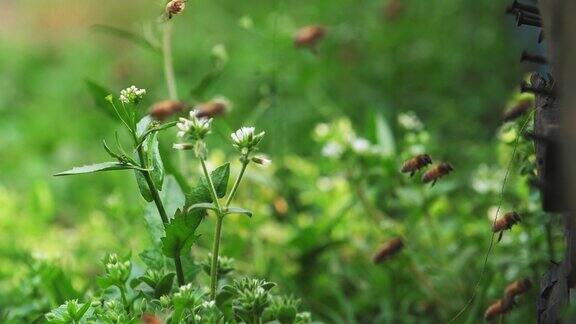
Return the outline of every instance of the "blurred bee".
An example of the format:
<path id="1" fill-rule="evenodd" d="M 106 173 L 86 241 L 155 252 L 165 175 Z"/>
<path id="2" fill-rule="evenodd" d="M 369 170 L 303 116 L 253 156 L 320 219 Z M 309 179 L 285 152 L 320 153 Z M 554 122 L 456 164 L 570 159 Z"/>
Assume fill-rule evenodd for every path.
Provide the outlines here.
<path id="1" fill-rule="evenodd" d="M 316 25 L 311 25 L 302 28 L 298 30 L 295 36 L 294 41 L 295 46 L 300 47 L 307 47 L 312 48 L 322 39 L 323 39 L 326 34 L 326 28 Z"/>
<path id="2" fill-rule="evenodd" d="M 392 257 L 398 253 L 403 249 L 404 245 L 403 241 L 399 236 L 389 241 L 382 246 L 377 253 L 373 258 L 373 263 L 377 264 L 388 259 Z"/>
<path id="3" fill-rule="evenodd" d="M 432 182 L 432 186 L 434 186 L 438 179 L 442 177 L 447 175 L 454 170 L 452 165 L 448 163 L 443 162 L 435 166 L 424 174 L 422 177 L 422 181 L 425 183 Z"/>
<path id="4" fill-rule="evenodd" d="M 506 303 L 503 299 L 499 299 L 491 305 L 490 305 L 486 311 L 484 316 L 486 321 L 492 321 L 497 317 L 503 314 L 504 314 L 510 310 L 510 306 L 506 304 Z"/>
<path id="5" fill-rule="evenodd" d="M 504 112 L 503 115 L 502 120 L 505 122 L 513 121 L 521 116 L 533 107 L 533 103 L 532 99 L 525 98 L 525 99 L 520 100 L 513 106 Z"/>
<path id="6" fill-rule="evenodd" d="M 223 99 L 216 99 L 199 104 L 196 108 L 198 112 L 197 112 L 196 116 L 199 118 L 211 118 L 223 115 L 227 112 L 230 106 L 230 101 Z"/>
<path id="7" fill-rule="evenodd" d="M 143 314 L 141 318 L 141 323 L 146 324 L 162 324 L 162 322 L 159 318 L 152 314 L 146 313 L 147 314 Z"/>
<path id="8" fill-rule="evenodd" d="M 416 172 L 421 170 L 421 169 L 426 167 L 428 164 L 432 164 L 432 160 L 428 154 L 420 154 L 404 162 L 403 166 L 402 164 L 401 172 L 404 173 L 410 172 L 410 176 L 412 177 Z"/>
<path id="9" fill-rule="evenodd" d="M 176 100 L 165 100 L 158 102 L 153 105 L 150 110 L 150 114 L 154 119 L 162 121 L 166 119 L 171 116 L 180 112 L 184 109 L 185 105 L 181 102 Z"/>
<path id="10" fill-rule="evenodd" d="M 505 299 L 504 297 L 505 302 L 511 306 L 512 306 L 514 302 L 514 298 L 519 295 L 523 294 L 528 291 L 531 287 L 532 285 L 531 281 L 527 278 L 523 278 L 512 283 L 507 286 L 505 292 Z"/>
<path id="11" fill-rule="evenodd" d="M 405 5 L 402 1 L 398 0 L 389 0 L 383 7 L 383 16 L 386 21 L 391 22 L 397 20 L 405 10 Z"/>
<path id="12" fill-rule="evenodd" d="M 498 241 L 499 243 L 502 238 L 504 230 L 507 230 L 512 228 L 513 226 L 521 221 L 521 219 L 520 215 L 516 212 L 512 211 L 505 214 L 494 223 L 492 227 L 492 231 L 495 233 L 499 233 Z"/>

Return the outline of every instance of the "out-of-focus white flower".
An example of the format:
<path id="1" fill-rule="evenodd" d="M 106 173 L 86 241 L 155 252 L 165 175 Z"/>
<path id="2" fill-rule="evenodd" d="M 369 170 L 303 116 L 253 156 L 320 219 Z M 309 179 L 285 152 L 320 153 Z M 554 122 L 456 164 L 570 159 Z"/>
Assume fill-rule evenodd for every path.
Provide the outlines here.
<path id="1" fill-rule="evenodd" d="M 263 155 L 259 155 L 261 156 L 256 156 L 252 158 L 252 161 L 257 164 L 261 165 L 265 167 L 269 166 L 272 162 L 271 159 L 270 159 Z"/>
<path id="2" fill-rule="evenodd" d="M 243 152 L 243 154 L 248 152 L 254 149 L 260 142 L 266 133 L 263 131 L 257 134 L 255 132 L 255 127 L 242 127 L 235 132 L 231 134 L 232 139 L 233 141 L 233 145 L 238 149 Z"/>
<path id="3" fill-rule="evenodd" d="M 225 65 L 228 61 L 229 57 L 228 56 L 228 52 L 225 45 L 223 44 L 216 44 L 212 49 L 211 53 L 213 58 L 217 61 L 220 66 L 221 66 Z"/>
<path id="4" fill-rule="evenodd" d="M 122 103 L 127 104 L 131 103 L 134 104 L 138 104 L 142 99 L 144 94 L 146 94 L 146 90 L 144 89 L 139 89 L 133 85 L 131 87 L 121 90 L 120 94 L 119 99 Z"/>
<path id="5" fill-rule="evenodd" d="M 320 123 L 318 124 L 317 124 L 314 130 L 314 134 L 315 136 L 318 140 L 322 140 L 326 138 L 328 135 L 330 131 L 330 128 L 328 124 L 324 123 Z"/>
<path id="6" fill-rule="evenodd" d="M 363 154 L 369 152 L 371 148 L 371 144 L 370 143 L 367 139 L 363 138 L 356 138 L 351 141 L 351 146 L 353 151 L 359 154 Z"/>
<path id="7" fill-rule="evenodd" d="M 247 30 L 253 29 L 254 23 L 251 17 L 245 15 L 240 18 L 238 22 L 240 26 L 241 27 Z"/>
<path id="8" fill-rule="evenodd" d="M 474 171 L 471 180 L 471 185 L 473 189 L 479 193 L 483 194 L 490 193 L 498 193 L 501 189 L 501 183 L 504 176 L 504 171 L 500 168 L 494 167 L 490 167 L 486 164 L 482 164 Z"/>
<path id="9" fill-rule="evenodd" d="M 408 112 L 399 114 L 398 117 L 398 123 L 404 128 L 408 130 L 418 131 L 423 129 L 424 125 L 414 112 L 410 111 Z"/>
<path id="10" fill-rule="evenodd" d="M 184 118 L 180 118 L 176 126 L 179 130 L 177 136 L 181 138 L 189 138 L 193 140 L 201 140 L 205 138 L 208 133 L 209 135 L 212 119 L 213 118 L 197 118 L 197 110 L 192 110 L 189 115 L 189 119 Z"/>
<path id="11" fill-rule="evenodd" d="M 343 152 L 343 147 L 338 143 L 333 141 L 329 141 L 322 149 L 322 155 L 327 156 L 325 157 L 335 158 L 339 157 Z"/>

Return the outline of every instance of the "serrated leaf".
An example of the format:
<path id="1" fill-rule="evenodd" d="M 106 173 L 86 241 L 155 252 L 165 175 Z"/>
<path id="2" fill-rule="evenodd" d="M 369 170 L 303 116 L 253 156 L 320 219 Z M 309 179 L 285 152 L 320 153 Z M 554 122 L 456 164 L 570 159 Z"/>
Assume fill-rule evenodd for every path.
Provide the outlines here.
<path id="1" fill-rule="evenodd" d="M 89 79 L 86 79 L 85 82 L 87 88 L 92 98 L 95 107 L 99 109 L 114 119 L 117 119 L 116 113 L 109 102 L 105 98 L 112 92 L 101 85 Z"/>
<path id="2" fill-rule="evenodd" d="M 238 207 L 228 207 L 225 213 L 226 214 L 240 214 L 245 215 L 249 217 L 252 217 L 253 213 L 251 211 Z"/>
<path id="3" fill-rule="evenodd" d="M 158 54 L 158 49 L 151 43 L 143 37 L 128 31 L 111 26 L 105 25 L 94 25 L 90 27 L 92 31 L 106 34 L 121 38 L 127 40 L 144 49 L 152 51 Z"/>
<path id="4" fill-rule="evenodd" d="M 172 258 L 180 255 L 184 252 L 190 249 L 191 245 L 196 241 L 199 236 L 195 236 L 195 232 L 201 221 L 202 217 L 192 213 L 185 214 L 178 210 L 172 222 L 165 227 L 166 236 L 161 239 L 162 243 L 162 250 L 165 255 Z"/>
<path id="5" fill-rule="evenodd" d="M 159 298 L 164 295 L 168 295 L 170 292 L 172 288 L 175 275 L 175 273 L 169 273 L 163 277 L 160 281 L 155 288 L 154 294 L 155 298 Z"/>
<path id="6" fill-rule="evenodd" d="M 69 170 L 55 174 L 54 176 L 65 176 L 82 174 L 86 174 L 98 172 L 119 170 L 134 169 L 134 166 L 129 165 L 118 162 L 105 162 L 101 163 L 83 166 L 79 167 L 75 167 Z"/>
<path id="7" fill-rule="evenodd" d="M 152 179 L 157 190 L 162 190 L 165 172 L 162 160 L 159 149 L 158 134 L 157 132 L 152 133 L 154 134 L 149 135 L 146 139 L 144 143 L 144 151 L 148 159 L 147 167 L 153 168 L 150 172 Z"/>
<path id="8" fill-rule="evenodd" d="M 172 218 L 176 213 L 179 208 L 185 205 L 185 197 L 178 183 L 172 175 L 170 175 L 165 178 L 163 190 L 159 194 L 164 206 L 167 215 Z M 153 242 L 159 246 L 161 242 L 161 238 L 165 236 L 164 224 L 163 224 L 158 212 L 156 205 L 151 203 L 146 207 L 145 217 Z"/>
<path id="9" fill-rule="evenodd" d="M 211 174 L 212 179 L 216 192 L 218 198 L 222 198 L 226 195 L 228 182 L 230 174 L 230 163 L 227 163 L 214 170 Z M 205 186 L 209 185 L 205 182 Z M 202 180 L 206 181 L 205 179 Z"/>

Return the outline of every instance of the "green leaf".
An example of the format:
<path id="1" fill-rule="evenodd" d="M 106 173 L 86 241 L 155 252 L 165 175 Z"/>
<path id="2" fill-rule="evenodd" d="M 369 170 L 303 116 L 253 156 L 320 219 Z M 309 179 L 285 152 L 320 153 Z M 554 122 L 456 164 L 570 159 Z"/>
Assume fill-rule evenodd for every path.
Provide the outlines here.
<path id="1" fill-rule="evenodd" d="M 184 214 L 179 210 L 178 210 L 172 222 L 165 227 L 166 236 L 162 238 L 162 250 L 165 255 L 169 257 L 174 258 L 189 250 L 192 244 L 200 237 L 194 234 L 203 217 L 198 217 L 197 215 L 192 213 L 188 214 Z"/>
<path id="2" fill-rule="evenodd" d="M 159 149 L 158 134 L 159 133 L 155 132 L 146 138 L 143 148 L 148 160 L 147 167 L 151 167 L 153 169 L 150 172 L 152 179 L 157 190 L 162 190 L 165 172 L 162 160 Z"/>
<path id="3" fill-rule="evenodd" d="M 127 40 L 144 49 L 157 53 L 159 52 L 158 48 L 153 44 L 143 37 L 135 34 L 131 32 L 117 28 L 112 26 L 104 25 L 95 25 L 91 26 L 91 31 L 110 35 L 121 38 Z"/>
<path id="4" fill-rule="evenodd" d="M 381 113 L 376 113 L 375 120 L 375 125 L 376 137 L 378 145 L 382 153 L 387 156 L 393 155 L 395 151 L 395 142 L 393 134 L 387 122 Z"/>
<path id="5" fill-rule="evenodd" d="M 225 213 L 223 214 L 240 214 L 245 215 L 249 217 L 252 217 L 253 213 L 251 211 L 238 207 L 228 207 Z"/>
<path id="6" fill-rule="evenodd" d="M 188 210 L 189 211 L 191 212 L 197 210 L 205 210 L 209 209 L 210 210 L 216 211 L 218 210 L 216 206 L 215 206 L 211 203 L 198 203 L 189 207 Z"/>
<path id="7" fill-rule="evenodd" d="M 165 178 L 163 190 L 159 194 L 164 206 L 166 212 L 169 217 L 175 215 L 180 207 L 185 205 L 185 197 L 178 183 L 173 176 L 170 175 Z M 145 218 L 153 242 L 159 246 L 161 243 L 161 238 L 165 236 L 164 224 L 163 224 L 158 212 L 156 205 L 150 202 L 147 207 L 145 213 Z"/>
<path id="8" fill-rule="evenodd" d="M 88 165 L 80 167 L 75 167 L 69 170 L 55 174 L 54 176 L 65 176 L 82 174 L 86 174 L 98 172 L 119 170 L 134 169 L 136 167 L 118 162 L 104 162 L 102 163 Z"/>
<path id="9" fill-rule="evenodd" d="M 153 197 L 151 192 L 144 175 L 141 171 L 135 170 L 135 175 L 138 187 L 140 192 L 142 196 L 147 202 L 151 202 L 153 201 Z"/>
<path id="10" fill-rule="evenodd" d="M 153 120 L 149 115 L 145 115 L 140 121 L 139 120 L 136 126 L 136 133 L 137 137 L 139 137 L 143 135 L 148 129 Z"/>
<path id="11" fill-rule="evenodd" d="M 213 171 L 211 173 L 212 180 L 216 191 L 217 197 L 220 198 L 224 197 L 226 195 L 228 182 L 230 174 L 230 165 L 231 164 L 227 163 L 221 166 L 220 166 Z M 208 191 L 209 185 L 206 179 L 202 177 L 202 183 L 205 187 Z"/>
<path id="12" fill-rule="evenodd" d="M 116 114 L 113 108 L 109 102 L 105 98 L 112 92 L 99 84 L 89 79 L 84 80 L 87 88 L 90 93 L 95 107 L 99 109 L 111 117 L 116 120 L 117 118 Z"/>
<path id="13" fill-rule="evenodd" d="M 164 295 L 168 295 L 171 291 L 173 284 L 175 273 L 169 273 L 163 277 L 160 281 L 155 288 L 154 295 L 157 299 Z"/>

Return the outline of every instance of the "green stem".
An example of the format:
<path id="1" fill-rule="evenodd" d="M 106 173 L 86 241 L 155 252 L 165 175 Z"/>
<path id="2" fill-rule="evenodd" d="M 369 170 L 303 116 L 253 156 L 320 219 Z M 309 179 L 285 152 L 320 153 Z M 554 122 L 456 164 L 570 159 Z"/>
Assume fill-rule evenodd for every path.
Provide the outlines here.
<path id="1" fill-rule="evenodd" d="M 214 204 L 216 205 L 219 216 L 223 212 L 219 201 L 218 198 L 210 173 L 208 171 L 205 160 L 202 158 L 200 158 L 201 165 L 206 179 L 209 185 L 209 190 Z"/>
<path id="2" fill-rule="evenodd" d="M 172 51 L 172 26 L 171 22 L 166 22 L 164 26 L 163 43 L 164 74 L 165 74 L 166 81 L 170 99 L 177 100 L 178 98 L 177 89 L 174 70 L 173 66 Z"/>
<path id="3" fill-rule="evenodd" d="M 169 220 L 158 191 L 152 180 L 151 176 L 149 171 L 141 171 L 149 188 L 153 198 L 155 204 L 163 223 L 165 229 L 167 224 L 169 224 Z M 179 286 L 185 285 L 185 279 L 182 266 L 181 260 L 179 255 L 176 255 L 174 259 L 175 267 Z M 143 149 L 142 146 L 139 146 L 137 152 L 138 150 L 138 156 L 141 164 L 146 168 Z M 135 143 L 137 143 L 137 139 L 135 139 Z"/>
<path id="4" fill-rule="evenodd" d="M 210 280 L 210 296 L 211 300 L 215 300 L 216 296 L 216 292 L 218 279 L 217 272 L 218 274 L 218 260 L 219 252 L 221 237 L 222 226 L 224 217 L 221 215 L 217 215 L 217 221 L 215 230 L 215 234 L 212 251 L 211 269 Z"/>
<path id="5" fill-rule="evenodd" d="M 225 207 L 229 207 L 229 206 L 237 191 L 242 178 L 249 162 L 247 161 L 243 161 L 241 170 L 233 186 L 229 196 L 226 202 Z"/>

